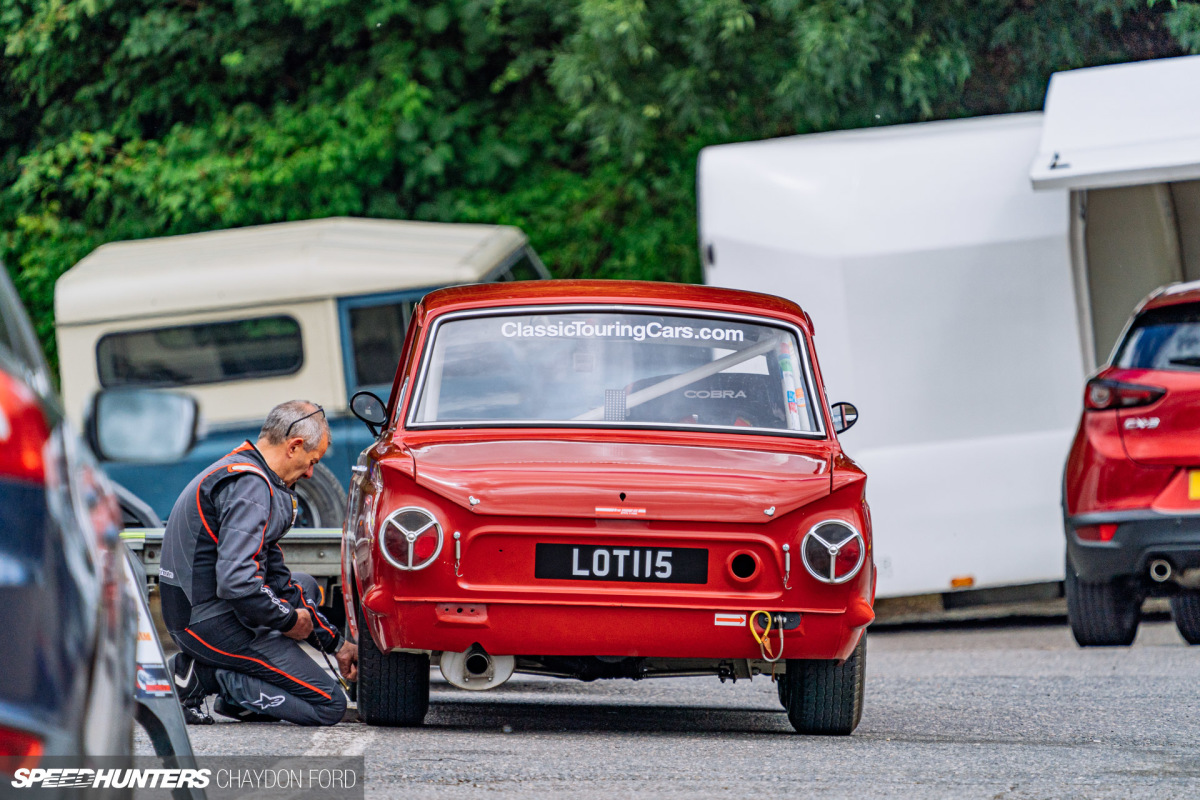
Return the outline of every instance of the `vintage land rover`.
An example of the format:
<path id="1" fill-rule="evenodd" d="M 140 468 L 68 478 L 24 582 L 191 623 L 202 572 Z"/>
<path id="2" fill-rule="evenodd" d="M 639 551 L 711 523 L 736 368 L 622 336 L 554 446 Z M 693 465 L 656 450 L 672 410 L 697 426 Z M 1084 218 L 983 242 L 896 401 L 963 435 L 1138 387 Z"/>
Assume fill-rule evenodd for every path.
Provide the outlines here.
<path id="1" fill-rule="evenodd" d="M 164 387 L 184 389 L 198 399 L 207 429 L 187 458 L 170 464 L 111 464 L 109 474 L 165 518 L 179 493 L 196 472 L 257 433 L 263 417 L 274 403 L 298 397 L 323 405 L 333 431 L 333 445 L 311 480 L 297 484 L 301 505 L 296 527 L 341 528 L 351 465 L 371 438 L 348 413 L 348 397 L 363 388 L 385 393 L 392 380 L 413 304 L 431 289 L 458 284 L 549 277 L 523 233 L 514 227 L 341 218 L 330 218 L 103 245 L 66 272 L 56 285 L 55 304 L 62 393 L 68 416 L 81 427 L 91 399 L 100 388 Z"/>
<path id="2" fill-rule="evenodd" d="M 350 406 L 379 436 L 355 465 L 342 551 L 347 618 L 360 646 L 359 714 L 370 725 L 419 725 L 427 713 L 431 660 L 452 685 L 468 690 L 495 689 L 516 672 L 579 679 L 706 675 L 737 679 L 770 674 L 796 731 L 848 735 L 860 720 L 865 677 L 865 627 L 872 622 L 875 579 L 865 475 L 843 452 L 836 437 L 858 414 L 850 403 L 828 405 L 813 347 L 811 321 L 797 305 L 777 297 L 712 287 L 609 281 L 545 281 L 443 289 L 417 303 L 387 403 L 365 391 L 354 396 Z"/>

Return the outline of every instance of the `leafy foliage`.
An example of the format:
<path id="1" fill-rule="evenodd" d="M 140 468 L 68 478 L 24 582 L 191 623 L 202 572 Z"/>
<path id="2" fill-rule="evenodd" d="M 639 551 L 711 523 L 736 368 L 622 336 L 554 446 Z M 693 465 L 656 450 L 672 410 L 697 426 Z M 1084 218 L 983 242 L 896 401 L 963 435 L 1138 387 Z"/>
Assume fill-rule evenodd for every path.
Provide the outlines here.
<path id="1" fill-rule="evenodd" d="M 0 0 L 0 193 L 0 249 L 47 345 L 53 345 L 52 284 L 72 264 L 102 242 L 337 214 L 456 221 L 507 222 L 523 227 L 556 275 L 698 281 L 694 188 L 695 155 L 707 144 L 812 131 L 1037 108 L 1052 70 L 1200 51 L 1200 7 L 1194 3 L 1123 0 L 440 0 Z"/>

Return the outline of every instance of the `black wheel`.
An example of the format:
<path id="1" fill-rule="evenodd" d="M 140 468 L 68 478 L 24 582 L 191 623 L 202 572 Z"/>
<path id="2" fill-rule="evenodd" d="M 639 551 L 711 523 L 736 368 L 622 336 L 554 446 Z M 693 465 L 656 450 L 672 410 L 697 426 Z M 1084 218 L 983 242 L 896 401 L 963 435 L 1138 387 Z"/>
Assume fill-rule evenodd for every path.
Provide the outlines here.
<path id="1" fill-rule="evenodd" d="M 780 702 L 783 708 L 787 710 L 789 699 L 788 684 L 784 677 L 785 676 L 779 676 L 776 681 L 777 690 Z"/>
<path id="2" fill-rule="evenodd" d="M 1075 639 L 1080 646 L 1125 646 L 1131 644 L 1135 638 L 1140 619 L 1141 599 L 1127 580 L 1115 580 L 1107 582 L 1087 582 L 1080 580 L 1068 555 L 1066 559 L 1064 584 L 1069 622 Z"/>
<path id="3" fill-rule="evenodd" d="M 298 506 L 294 528 L 340 528 L 345 518 L 347 498 L 344 489 L 330 470 L 322 464 L 318 464 L 314 469 L 312 478 L 298 480 L 295 486 Z"/>
<path id="4" fill-rule="evenodd" d="M 1182 637 L 1191 645 L 1200 644 L 1200 593 L 1194 592 L 1183 592 L 1170 598 L 1170 603 L 1174 620 L 1177 628 Z"/>
<path id="5" fill-rule="evenodd" d="M 779 689 L 780 698 L 785 704 L 789 720 L 798 733 L 812 735 L 848 735 L 858 726 L 862 713 L 865 684 L 866 638 L 865 633 L 849 658 L 840 665 L 836 661 L 788 659 L 783 685 Z"/>
<path id="6" fill-rule="evenodd" d="M 381 653 L 368 629 L 360 626 L 357 692 L 357 706 L 360 719 L 370 725 L 394 727 L 414 727 L 422 724 L 427 713 L 429 702 L 429 677 L 430 663 L 428 655 L 407 653 Z"/>
<path id="7" fill-rule="evenodd" d="M 328 621 L 332 623 L 341 631 L 347 631 L 347 623 L 345 609 L 344 598 L 340 586 L 331 587 L 331 596 L 328 605 L 322 607 L 322 612 Z"/>

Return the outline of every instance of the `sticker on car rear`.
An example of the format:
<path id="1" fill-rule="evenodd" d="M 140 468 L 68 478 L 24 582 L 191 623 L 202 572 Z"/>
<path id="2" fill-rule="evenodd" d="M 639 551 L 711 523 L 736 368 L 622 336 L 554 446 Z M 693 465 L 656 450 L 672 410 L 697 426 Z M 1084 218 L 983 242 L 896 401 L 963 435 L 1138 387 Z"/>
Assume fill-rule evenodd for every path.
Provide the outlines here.
<path id="1" fill-rule="evenodd" d="M 569 580 L 707 584 L 708 550 L 695 548 L 668 548 L 622 547 L 537 543 L 535 551 L 535 577 L 539 579 L 562 579 Z"/>
<path id="2" fill-rule="evenodd" d="M 597 506 L 594 513 L 598 516 L 631 517 L 644 516 L 647 512 L 646 508 L 623 507 L 605 507 Z"/>
<path id="3" fill-rule="evenodd" d="M 742 627 L 746 626 L 746 614 L 722 613 L 715 613 L 714 622 L 714 626 Z"/>

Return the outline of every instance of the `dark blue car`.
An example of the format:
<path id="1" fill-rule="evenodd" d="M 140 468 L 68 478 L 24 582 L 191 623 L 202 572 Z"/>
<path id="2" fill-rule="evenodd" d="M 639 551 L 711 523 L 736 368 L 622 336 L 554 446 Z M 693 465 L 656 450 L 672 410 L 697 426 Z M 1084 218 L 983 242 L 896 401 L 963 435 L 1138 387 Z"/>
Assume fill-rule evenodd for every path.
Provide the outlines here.
<path id="1" fill-rule="evenodd" d="M 6 771 L 32 765 L 49 756 L 129 756 L 132 751 L 134 692 L 133 670 L 137 627 L 136 600 L 125 577 L 124 548 L 120 545 L 121 511 L 111 485 L 70 425 L 52 391 L 49 374 L 39 346 L 6 273 L 0 270 L 0 630 L 5 638 L 0 661 L 0 750 Z"/>

